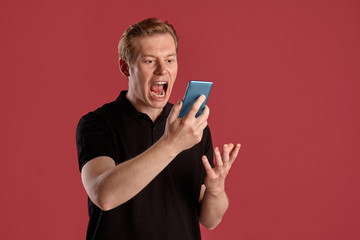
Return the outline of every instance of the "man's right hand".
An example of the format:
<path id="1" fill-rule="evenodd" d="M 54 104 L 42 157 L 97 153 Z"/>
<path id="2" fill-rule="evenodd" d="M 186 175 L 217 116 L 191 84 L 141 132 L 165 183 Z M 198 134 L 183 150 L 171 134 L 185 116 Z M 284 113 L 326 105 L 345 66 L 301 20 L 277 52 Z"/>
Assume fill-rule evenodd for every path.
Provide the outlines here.
<path id="1" fill-rule="evenodd" d="M 203 132 L 207 125 L 207 120 L 209 116 L 210 111 L 207 105 L 204 110 L 200 116 L 196 118 L 195 116 L 199 109 L 202 104 L 206 99 L 205 95 L 201 95 L 195 102 L 190 110 L 187 115 L 182 118 L 178 118 L 178 116 L 182 106 L 182 101 L 180 100 L 174 106 L 171 112 L 168 117 L 165 130 L 163 137 L 163 140 L 170 144 L 170 151 L 176 156 L 181 152 L 192 147 L 196 144 L 200 142 L 202 138 Z"/>

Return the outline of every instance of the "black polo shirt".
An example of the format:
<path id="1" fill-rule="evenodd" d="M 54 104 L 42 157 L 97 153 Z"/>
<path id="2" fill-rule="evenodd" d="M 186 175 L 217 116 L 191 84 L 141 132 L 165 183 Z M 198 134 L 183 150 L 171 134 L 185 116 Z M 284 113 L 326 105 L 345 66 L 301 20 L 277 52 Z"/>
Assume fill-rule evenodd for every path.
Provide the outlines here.
<path id="1" fill-rule="evenodd" d="M 202 141 L 190 149 L 183 151 L 139 193 L 127 202 L 109 211 L 103 211 L 88 199 L 89 221 L 86 239 L 124 239 L 128 240 L 132 239 L 161 240 L 169 239 L 174 240 L 201 239 L 198 217 L 199 209 L 199 199 L 200 189 L 206 174 L 200 157 L 205 154 L 209 159 L 213 160 L 212 143 L 209 127 L 204 130 Z M 126 98 L 126 91 L 123 91 L 115 101 L 104 105 L 93 112 L 88 113 L 80 119 L 76 133 L 76 139 L 80 172 L 85 163 L 98 156 L 110 156 L 117 165 L 142 153 L 160 139 L 164 132 L 167 118 L 173 106 L 168 102 L 155 123 L 145 114 L 138 112 Z"/>

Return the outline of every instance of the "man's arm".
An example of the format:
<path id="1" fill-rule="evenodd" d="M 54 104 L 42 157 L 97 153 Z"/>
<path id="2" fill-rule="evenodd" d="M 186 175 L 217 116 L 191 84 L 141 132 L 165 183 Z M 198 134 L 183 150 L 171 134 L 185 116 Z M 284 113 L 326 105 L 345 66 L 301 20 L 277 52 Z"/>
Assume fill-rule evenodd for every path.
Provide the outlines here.
<path id="1" fill-rule="evenodd" d="M 179 120 L 178 115 L 182 104 L 180 100 L 173 108 L 167 120 L 165 132 L 161 139 L 146 151 L 134 158 L 117 165 L 114 162 L 110 157 L 102 156 L 92 159 L 83 166 L 81 173 L 83 184 L 88 195 L 92 202 L 105 211 L 112 209 L 124 203 L 136 195 L 162 171 L 179 153 L 193 146 L 202 140 L 203 131 L 207 125 L 207 121 L 209 114 L 209 110 L 207 106 L 203 113 L 196 119 L 195 115 L 206 97 L 199 97 L 187 115 L 183 118 Z"/>
<path id="2" fill-rule="evenodd" d="M 201 206 L 200 209 L 199 220 L 202 225 L 208 229 L 213 229 L 221 222 L 222 218 L 225 213 L 227 209 L 229 204 L 227 196 L 225 190 L 225 180 L 228 173 L 230 169 L 232 164 L 236 158 L 240 149 L 240 143 L 234 146 L 231 142 L 230 144 L 224 144 L 222 154 L 216 146 L 215 151 L 215 158 L 216 159 L 214 168 L 212 168 L 205 155 L 202 158 L 203 163 L 207 174 L 205 179 L 204 184 L 201 189 L 200 198 L 200 202 Z"/>

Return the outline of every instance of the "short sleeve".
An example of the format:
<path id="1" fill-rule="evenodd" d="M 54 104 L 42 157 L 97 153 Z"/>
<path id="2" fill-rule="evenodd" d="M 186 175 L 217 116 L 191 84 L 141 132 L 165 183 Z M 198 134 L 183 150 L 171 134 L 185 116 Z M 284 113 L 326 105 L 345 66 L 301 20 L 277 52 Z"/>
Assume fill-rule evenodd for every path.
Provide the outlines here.
<path id="1" fill-rule="evenodd" d="M 206 127 L 204 130 L 203 137 L 204 155 L 206 155 L 211 166 L 214 167 L 213 156 L 213 148 L 212 139 L 209 127 Z M 206 175 L 205 168 L 203 168 L 203 180 L 202 180 L 203 182 Z"/>
<path id="2" fill-rule="evenodd" d="M 103 156 L 107 156 L 113 159 L 115 155 L 114 150 L 111 130 L 106 121 L 98 115 L 94 113 L 89 113 L 82 117 L 79 122 L 77 126 L 76 133 L 76 141 L 79 166 L 80 172 L 83 166 L 89 161 L 96 157 Z"/>

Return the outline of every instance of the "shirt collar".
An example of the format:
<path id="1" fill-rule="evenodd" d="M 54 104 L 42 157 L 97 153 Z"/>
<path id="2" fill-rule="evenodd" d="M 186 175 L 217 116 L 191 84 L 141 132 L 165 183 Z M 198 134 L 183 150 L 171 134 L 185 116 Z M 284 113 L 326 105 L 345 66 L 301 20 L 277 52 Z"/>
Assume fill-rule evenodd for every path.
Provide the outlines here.
<path id="1" fill-rule="evenodd" d="M 120 92 L 120 94 L 115 101 L 115 102 L 119 107 L 121 110 L 120 115 L 121 119 L 125 120 L 132 120 L 141 116 L 145 116 L 148 117 L 147 115 L 136 110 L 136 109 L 129 101 L 126 96 L 127 92 L 126 90 Z M 167 103 L 163 109 L 163 110 L 156 121 L 157 122 L 158 122 L 164 118 L 167 118 L 171 110 L 173 105 L 171 103 L 167 102 Z"/>

